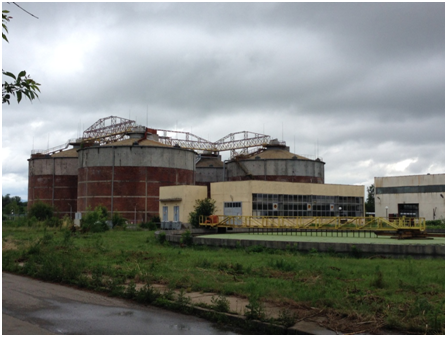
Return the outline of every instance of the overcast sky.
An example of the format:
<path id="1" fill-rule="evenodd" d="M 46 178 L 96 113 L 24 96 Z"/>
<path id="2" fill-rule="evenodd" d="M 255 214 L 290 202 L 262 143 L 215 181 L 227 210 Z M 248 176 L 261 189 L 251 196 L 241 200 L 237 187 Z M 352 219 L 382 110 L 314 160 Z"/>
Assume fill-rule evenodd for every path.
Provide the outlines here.
<path id="1" fill-rule="evenodd" d="M 445 3 L 111 3 L 18 3 L 39 18 L 35 19 L 12 4 L 3 4 L 13 18 L 8 25 L 10 43 L 2 42 L 2 68 L 15 74 L 25 69 L 41 86 L 40 98 L 32 103 L 25 100 L 2 105 L 2 194 L 18 195 L 27 200 L 28 162 L 32 149 L 44 149 L 56 146 L 78 136 L 98 119 L 114 115 L 132 119 L 151 128 L 184 130 L 214 142 L 236 131 L 249 131 L 266 134 L 285 141 L 293 153 L 320 157 L 325 163 L 325 182 L 332 184 L 358 184 L 368 186 L 374 182 L 374 177 L 445 172 Z"/>

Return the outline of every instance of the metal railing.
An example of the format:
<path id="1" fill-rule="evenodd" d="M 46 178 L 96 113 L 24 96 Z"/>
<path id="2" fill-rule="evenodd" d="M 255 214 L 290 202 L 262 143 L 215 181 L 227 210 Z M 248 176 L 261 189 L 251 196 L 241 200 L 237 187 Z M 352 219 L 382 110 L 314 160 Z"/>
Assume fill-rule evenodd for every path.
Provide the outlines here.
<path id="1" fill-rule="evenodd" d="M 403 230 L 414 230 L 425 231 L 426 225 L 425 218 L 409 218 L 403 217 L 395 219 L 380 218 L 374 217 L 292 217 L 243 216 L 232 216 L 214 215 L 209 217 L 200 216 L 200 226 L 234 228 L 267 228 L 290 229 L 352 230 L 384 231 Z"/>
<path id="2" fill-rule="evenodd" d="M 32 149 L 31 154 L 53 154 L 53 153 L 61 151 L 67 148 L 71 144 L 69 143 L 73 143 L 77 141 L 77 139 L 69 139 L 66 143 L 48 149 L 42 150 L 33 150 Z"/>

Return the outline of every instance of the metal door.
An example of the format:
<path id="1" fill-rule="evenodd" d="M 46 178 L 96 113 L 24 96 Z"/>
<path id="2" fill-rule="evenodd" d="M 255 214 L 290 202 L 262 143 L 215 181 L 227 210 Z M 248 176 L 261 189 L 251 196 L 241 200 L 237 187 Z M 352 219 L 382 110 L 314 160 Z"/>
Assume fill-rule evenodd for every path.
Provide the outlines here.
<path id="1" fill-rule="evenodd" d="M 224 215 L 227 216 L 242 216 L 242 203 L 240 202 L 225 202 L 224 205 Z M 240 218 L 234 218 L 232 222 L 230 222 L 230 224 L 237 225 L 242 225 L 242 219 Z"/>

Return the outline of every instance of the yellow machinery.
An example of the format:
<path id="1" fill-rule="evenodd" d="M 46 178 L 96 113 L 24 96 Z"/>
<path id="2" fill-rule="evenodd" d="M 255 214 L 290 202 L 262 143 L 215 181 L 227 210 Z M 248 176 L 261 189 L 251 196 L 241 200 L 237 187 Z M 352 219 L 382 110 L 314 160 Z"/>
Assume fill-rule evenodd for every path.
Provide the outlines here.
<path id="1" fill-rule="evenodd" d="M 404 217 L 391 219 L 371 217 L 355 217 L 351 218 L 345 217 L 286 217 L 248 216 L 232 216 L 213 215 L 206 217 L 200 216 L 200 226 L 204 226 L 210 228 L 237 228 L 260 229 L 304 230 L 306 230 L 363 231 L 369 231 L 376 232 L 379 236 L 381 232 L 397 232 L 399 238 L 403 238 L 426 237 L 425 231 L 426 227 L 425 218 L 408 218 Z"/>

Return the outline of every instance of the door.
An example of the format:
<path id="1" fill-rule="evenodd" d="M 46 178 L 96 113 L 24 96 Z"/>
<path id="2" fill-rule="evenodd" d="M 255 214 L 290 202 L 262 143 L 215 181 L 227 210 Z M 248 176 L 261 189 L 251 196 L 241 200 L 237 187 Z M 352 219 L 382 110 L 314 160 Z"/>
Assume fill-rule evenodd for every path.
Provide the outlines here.
<path id="1" fill-rule="evenodd" d="M 398 213 L 399 217 L 404 217 L 402 216 L 413 218 L 418 218 L 419 216 L 419 212 L 418 208 L 419 204 L 398 204 Z"/>
<path id="2" fill-rule="evenodd" d="M 163 216 L 162 221 L 164 222 L 168 222 L 168 206 L 163 206 Z"/>
<path id="3" fill-rule="evenodd" d="M 224 205 L 224 215 L 227 216 L 242 216 L 242 203 L 240 202 L 225 202 Z M 229 221 L 230 224 L 237 225 L 242 225 L 242 220 L 240 217 L 239 219 L 235 218 L 230 222 Z"/>

